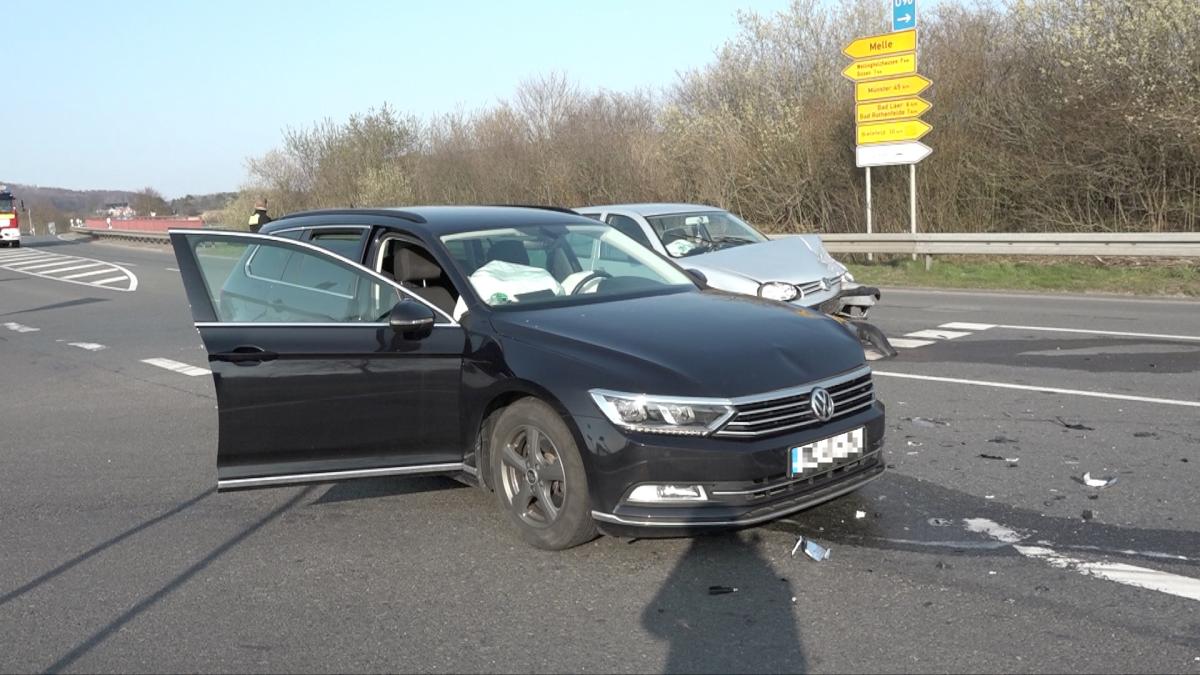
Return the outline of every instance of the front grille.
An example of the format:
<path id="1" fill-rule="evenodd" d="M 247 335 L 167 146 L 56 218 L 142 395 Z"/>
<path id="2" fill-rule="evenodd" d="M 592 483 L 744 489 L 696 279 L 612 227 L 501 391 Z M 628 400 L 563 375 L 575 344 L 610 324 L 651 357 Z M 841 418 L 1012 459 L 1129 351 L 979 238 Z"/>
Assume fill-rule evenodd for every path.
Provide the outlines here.
<path id="1" fill-rule="evenodd" d="M 871 405 L 875 399 L 870 369 L 864 368 L 843 376 L 777 393 L 768 397 L 749 397 L 734 400 L 735 414 L 715 435 L 722 437 L 761 437 L 780 433 L 819 423 L 809 404 L 810 393 L 814 387 L 824 387 L 831 395 L 836 406 L 831 421 L 850 415 Z"/>

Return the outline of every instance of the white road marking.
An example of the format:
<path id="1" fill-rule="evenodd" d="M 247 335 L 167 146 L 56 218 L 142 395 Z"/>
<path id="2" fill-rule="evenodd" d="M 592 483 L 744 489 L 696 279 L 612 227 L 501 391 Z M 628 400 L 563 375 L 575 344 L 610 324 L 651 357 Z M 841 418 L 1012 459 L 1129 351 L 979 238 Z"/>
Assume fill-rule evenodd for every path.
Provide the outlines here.
<path id="1" fill-rule="evenodd" d="M 917 348 L 935 343 L 933 341 L 925 340 L 920 340 L 901 338 L 889 338 L 890 344 L 894 347 L 906 349 Z"/>
<path id="2" fill-rule="evenodd" d="M 152 358 L 148 359 L 143 359 L 141 362 L 190 376 L 197 376 L 211 374 L 210 370 L 189 365 L 188 364 L 164 358 Z"/>
<path id="3" fill-rule="evenodd" d="M 1036 546 L 1018 544 L 1026 537 L 1010 528 L 985 518 L 963 519 L 964 526 L 968 531 L 984 534 L 999 542 L 1012 545 L 1013 549 L 1025 557 L 1042 560 L 1057 568 L 1072 570 L 1087 576 L 1092 576 L 1139 588 L 1152 590 L 1194 600 L 1200 600 L 1200 580 L 1170 573 L 1122 563 L 1102 562 L 1090 562 L 1062 555 L 1051 548 L 1052 542 L 1041 542 Z"/>
<path id="4" fill-rule="evenodd" d="M 1062 555 L 1050 548 L 1042 546 L 1018 546 L 1013 548 L 1026 557 L 1044 560 L 1054 567 L 1076 571 L 1086 576 L 1092 576 L 1140 588 L 1152 590 L 1194 600 L 1200 601 L 1200 580 L 1170 573 L 1122 563 L 1102 562 L 1089 562 Z"/>
<path id="5" fill-rule="evenodd" d="M 1200 401 L 1192 401 L 1100 392 L 1078 390 L 979 380 L 933 376 L 874 370 L 873 374 L 887 377 L 979 386 L 1056 394 L 1062 394 L 1104 399 L 1121 400 L 1200 408 Z"/>
<path id="6" fill-rule="evenodd" d="M 56 257 L 49 263 L 43 261 L 47 258 L 43 258 L 33 263 L 24 263 L 8 266 L 13 270 L 22 272 L 30 270 L 56 266 L 73 262 L 77 260 L 68 259 L 64 259 L 60 257 Z"/>
<path id="7" fill-rule="evenodd" d="M 116 263 L 75 256 L 70 256 L 30 250 L 16 255 L 0 256 L 0 267 L 14 271 L 42 278 L 117 291 L 131 292 L 137 289 L 138 283 L 137 277 L 127 269 Z M 63 273 L 90 268 L 98 266 L 102 269 L 63 276 L 55 276 Z M 106 272 L 110 277 L 97 281 L 88 281 L 87 277 L 98 276 Z M 128 288 L 117 286 L 118 282 L 128 282 Z"/>
<path id="8" fill-rule="evenodd" d="M 98 343 L 82 342 L 72 342 L 68 345 L 91 351 L 97 351 L 106 349 L 106 346 Z"/>
<path id="9" fill-rule="evenodd" d="M 985 534 L 996 540 L 1009 544 L 1014 544 L 1025 538 L 1012 529 L 985 518 L 963 519 L 964 525 L 968 531 L 972 532 Z"/>
<path id="10" fill-rule="evenodd" d="M 3 325 L 8 329 L 20 333 L 38 332 L 41 329 L 24 325 L 19 323 L 11 322 L 7 322 Z"/>
<path id="11" fill-rule="evenodd" d="M 996 327 L 994 324 L 971 323 L 965 322 L 952 322 L 938 326 L 941 328 L 955 330 L 977 331 L 986 330 Z"/>
<path id="12" fill-rule="evenodd" d="M 61 277 L 62 280 L 69 280 L 91 276 L 112 272 L 107 268 L 103 268 L 103 269 Z"/>
<path id="13" fill-rule="evenodd" d="M 906 337 L 923 339 L 944 340 L 954 339 L 966 336 L 972 334 L 969 332 L 961 332 L 946 330 L 932 329 L 913 332 L 906 334 Z"/>
<path id="14" fill-rule="evenodd" d="M 1114 331 L 1049 327 L 1014 325 L 995 325 L 996 328 L 1015 330 L 1087 334 L 1111 336 L 1190 341 L 1200 341 L 1200 336 L 1193 336 Z"/>
<path id="15" fill-rule="evenodd" d="M 44 274 L 58 274 L 62 272 L 72 271 L 101 265 L 101 263 L 88 263 L 81 265 L 74 265 L 63 268 L 57 268 L 43 271 Z M 70 264 L 79 261 L 72 261 L 66 264 Z M 60 262 L 54 264 L 64 264 Z"/>

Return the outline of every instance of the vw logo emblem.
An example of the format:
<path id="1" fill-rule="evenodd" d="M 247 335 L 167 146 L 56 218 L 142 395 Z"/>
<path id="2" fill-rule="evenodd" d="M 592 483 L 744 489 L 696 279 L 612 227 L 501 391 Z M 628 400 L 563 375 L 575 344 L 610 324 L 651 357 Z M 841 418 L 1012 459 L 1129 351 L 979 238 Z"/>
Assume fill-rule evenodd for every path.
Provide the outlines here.
<path id="1" fill-rule="evenodd" d="M 827 390 L 817 387 L 812 390 L 810 397 L 810 407 L 815 416 L 821 421 L 827 421 L 833 416 L 835 409 L 835 404 L 833 399 Z"/>

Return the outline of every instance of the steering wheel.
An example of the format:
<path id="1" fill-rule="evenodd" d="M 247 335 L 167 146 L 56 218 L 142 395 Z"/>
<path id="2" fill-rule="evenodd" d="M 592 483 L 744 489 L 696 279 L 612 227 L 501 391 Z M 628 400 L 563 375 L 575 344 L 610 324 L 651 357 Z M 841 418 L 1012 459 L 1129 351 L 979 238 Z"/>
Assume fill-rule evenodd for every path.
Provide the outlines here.
<path id="1" fill-rule="evenodd" d="M 590 283 L 598 280 L 612 277 L 612 275 L 602 270 L 595 270 L 586 276 L 577 283 L 569 295 L 577 295 L 582 293 L 584 288 Z"/>

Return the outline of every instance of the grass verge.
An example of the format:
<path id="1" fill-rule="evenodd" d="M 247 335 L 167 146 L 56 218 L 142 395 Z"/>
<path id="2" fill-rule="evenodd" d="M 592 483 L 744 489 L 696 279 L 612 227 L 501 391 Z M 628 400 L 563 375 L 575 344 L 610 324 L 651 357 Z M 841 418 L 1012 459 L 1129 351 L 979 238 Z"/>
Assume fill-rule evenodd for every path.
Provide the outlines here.
<path id="1" fill-rule="evenodd" d="M 1060 259 L 1010 259 L 955 257 L 935 257 L 931 271 L 925 271 L 923 257 L 915 261 L 905 258 L 870 263 L 845 261 L 858 282 L 874 286 L 956 288 L 1083 293 L 1105 293 L 1137 295 L 1200 297 L 1200 265 L 1187 261 L 1163 261 L 1149 262 L 1138 259 L 1107 259 L 1103 261 L 1064 261 Z"/>

